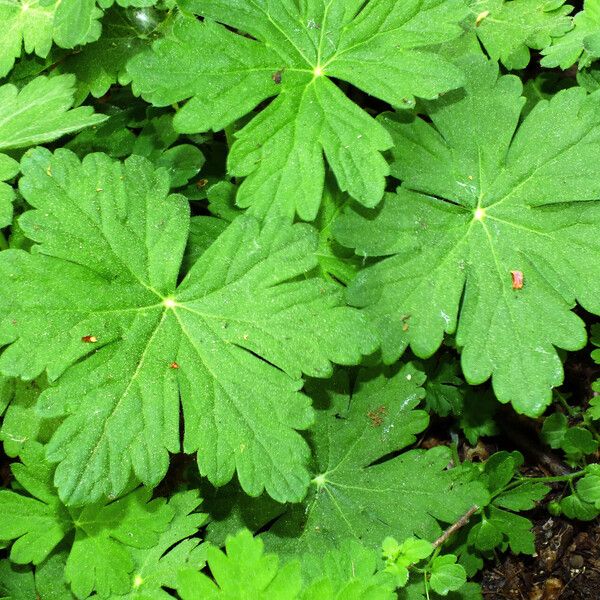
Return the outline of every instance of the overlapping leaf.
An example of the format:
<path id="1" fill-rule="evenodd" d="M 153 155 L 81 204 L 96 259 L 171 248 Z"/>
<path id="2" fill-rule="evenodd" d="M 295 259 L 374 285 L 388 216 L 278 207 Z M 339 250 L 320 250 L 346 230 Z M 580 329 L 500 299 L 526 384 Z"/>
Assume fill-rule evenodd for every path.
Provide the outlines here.
<path id="1" fill-rule="evenodd" d="M 70 75 L 51 78 L 37 77 L 19 91 L 16 87 L 10 84 L 0 86 L 0 227 L 5 227 L 12 222 L 12 203 L 14 195 L 12 187 L 2 182 L 13 179 L 19 171 L 19 164 L 1 151 L 25 147 L 54 140 L 66 134 L 104 121 L 106 116 L 94 114 L 92 107 L 80 107 L 72 110 L 74 78 Z"/>
<path id="2" fill-rule="evenodd" d="M 31 496 L 7 490 L 0 491 L 0 540 L 15 540 L 10 555 L 11 560 L 21 564 L 42 562 L 71 530 L 76 530 L 65 568 L 66 578 L 77 598 L 86 598 L 96 589 L 101 596 L 123 593 L 130 589 L 130 574 L 134 566 L 127 547 L 148 548 L 158 543 L 160 531 L 165 531 L 175 512 L 162 499 L 150 500 L 151 490 L 140 488 L 109 504 L 96 504 L 70 512 L 59 500 L 52 485 L 52 469 L 44 460 L 42 447 L 31 443 L 22 454 L 23 464 L 13 464 L 13 473 L 17 481 Z"/>
<path id="3" fill-rule="evenodd" d="M 362 371 L 352 395 L 346 378 L 340 373 L 328 387 L 311 385 L 309 391 L 320 407 L 311 437 L 314 455 L 312 484 L 309 494 L 303 503 L 288 508 L 275 506 L 265 498 L 252 502 L 235 497 L 229 515 L 226 508 L 230 501 L 224 494 L 209 503 L 216 507 L 215 523 L 209 526 L 209 538 L 219 540 L 223 530 L 244 524 L 258 528 L 271 521 L 276 521 L 264 535 L 267 546 L 287 555 L 307 552 L 320 556 L 328 549 L 335 548 L 344 540 L 353 539 L 368 547 L 377 548 L 388 534 L 402 540 L 412 535 L 433 539 L 441 532 L 437 521 L 453 522 L 475 503 L 486 504 L 487 494 L 481 485 L 467 481 L 461 469 L 447 469 L 451 459 L 447 448 L 441 447 L 429 451 L 411 450 L 389 459 L 384 458 L 411 444 L 428 423 L 427 413 L 415 408 L 424 395 L 422 375 L 409 364 L 394 374 L 367 370 Z"/>
<path id="4" fill-rule="evenodd" d="M 469 3 L 475 19 L 475 31 L 491 58 L 500 61 L 509 69 L 524 69 L 530 61 L 530 49 L 542 50 L 549 47 L 556 38 L 561 43 L 562 36 L 572 28 L 572 22 L 568 15 L 574 7 L 565 4 L 565 0 L 548 1 L 544 0 L 474 0 Z"/>
<path id="5" fill-rule="evenodd" d="M 462 368 L 469 383 L 478 384 L 492 376 L 495 393 L 501 402 L 512 402 L 518 411 L 536 416 L 551 402 L 551 388 L 562 383 L 563 370 L 555 347 L 573 350 L 583 347 L 586 337 L 583 323 L 571 310 L 577 302 L 593 313 L 600 314 L 600 178 L 595 166 L 600 159 L 600 97 L 578 88 L 561 91 L 550 101 L 541 101 L 518 127 L 522 104 L 520 80 L 510 76 L 498 77 L 497 65 L 473 58 L 465 64 L 469 79 L 465 97 L 430 105 L 431 126 L 419 118 L 412 121 L 390 115 L 382 119 L 396 139 L 392 172 L 404 182 L 375 215 L 350 210 L 338 223 L 337 236 L 343 244 L 355 247 L 358 255 L 389 257 L 359 274 L 348 294 L 352 304 L 366 307 L 381 333 L 385 361 L 395 361 L 409 344 L 417 356 L 428 357 L 438 349 L 445 333 L 454 333 L 462 352 Z"/>
<path id="6" fill-rule="evenodd" d="M 559 67 L 564 70 L 578 62 L 580 68 L 589 66 L 594 59 L 600 57 L 600 2 L 596 0 L 585 0 L 582 11 L 576 14 L 573 20 L 573 29 L 563 36 L 553 41 L 553 44 L 542 51 L 543 57 L 541 64 L 546 67 Z"/>
<path id="7" fill-rule="evenodd" d="M 82 164 L 70 151 L 60 150 L 54 155 L 40 148 L 24 158 L 21 191 L 34 210 L 23 215 L 19 222 L 29 237 L 39 243 L 34 254 L 12 250 L 0 254 L 2 325 L 0 339 L 10 345 L 0 359 L 0 368 L 5 374 L 32 379 L 45 369 L 58 384 L 42 393 L 39 408 L 44 416 L 67 416 L 49 444 L 48 457 L 59 464 L 55 480 L 65 502 L 91 502 L 106 494 L 117 495 L 124 489 L 132 472 L 147 485 L 156 485 L 165 474 L 171 452 L 179 451 L 179 395 L 185 416 L 184 451 L 198 452 L 199 470 L 218 486 L 230 480 L 236 470 L 244 490 L 256 496 L 264 489 L 280 501 L 302 499 L 308 485 L 308 447 L 296 430 L 306 428 L 314 419 L 308 398 L 297 392 L 302 385 L 301 373 L 321 377 L 331 374 L 331 361 L 351 365 L 376 347 L 361 313 L 342 306 L 341 288 L 307 276 L 297 280 L 316 266 L 317 235 L 309 226 L 285 226 L 275 220 L 261 226 L 251 217 L 238 218 L 198 261 L 180 286 L 177 280 L 189 227 L 188 203 L 180 196 L 168 196 L 169 178 L 141 157 L 132 157 L 123 165 L 99 154 L 86 156 Z"/>
<path id="8" fill-rule="evenodd" d="M 345 95 L 331 78 L 346 81 L 395 106 L 412 106 L 414 96 L 432 98 L 461 84 L 461 74 L 450 64 L 423 48 L 455 37 L 461 32 L 458 23 L 465 14 L 465 5 L 457 0 L 409 0 L 401 3 L 391 0 L 350 1 L 344 0 L 299 2 L 284 0 L 275 3 L 264 0 L 207 1 L 187 0 L 179 2 L 183 9 L 204 17 L 203 23 L 194 18 L 180 18 L 171 34 L 154 44 L 153 51 L 134 57 L 128 66 L 136 91 L 155 105 L 163 106 L 191 98 L 178 112 L 174 123 L 180 132 L 219 130 L 233 123 L 268 98 L 278 96 L 238 133 L 229 158 L 229 170 L 234 176 L 245 176 L 237 201 L 243 207 L 253 205 L 263 214 L 276 205 L 278 211 L 310 220 L 316 217 L 323 190 L 326 158 L 342 188 L 368 207 L 380 202 L 388 167 L 380 152 L 392 146 L 389 134 Z M 252 38 L 232 32 L 223 25 L 251 34 Z"/>
<path id="9" fill-rule="evenodd" d="M 166 600 L 173 597 L 163 588 L 176 589 L 179 572 L 191 569 L 201 569 L 205 563 L 205 548 L 199 544 L 200 539 L 194 536 L 205 520 L 206 515 L 195 511 L 201 502 L 196 491 L 188 491 L 175 494 L 169 501 L 168 505 L 174 512 L 174 516 L 168 527 L 160 535 L 156 544 L 148 548 L 132 548 L 128 551 L 133 560 L 133 571 L 130 578 L 131 590 L 126 595 L 112 597 L 122 600 Z"/>
<path id="10" fill-rule="evenodd" d="M 168 26 L 162 23 L 166 13 L 162 11 L 142 12 L 131 15 L 123 10 L 117 8 L 107 11 L 103 21 L 103 32 L 101 38 L 94 43 L 85 46 L 80 51 L 69 56 L 59 65 L 59 70 L 76 74 L 79 93 L 84 98 L 89 92 L 95 97 L 100 97 L 107 93 L 111 85 L 118 83 L 122 85 L 128 84 L 130 80 L 125 67 L 128 60 L 149 47 L 159 28 Z"/>
<path id="11" fill-rule="evenodd" d="M 426 412 L 414 409 L 423 396 L 422 375 L 408 365 L 389 379 L 381 375 L 369 381 L 372 375 L 364 371 L 362 381 L 350 398 L 347 389 L 332 395 L 329 409 L 319 414 L 313 435 L 315 461 L 311 492 L 303 504 L 293 508 L 273 525 L 266 536 L 267 541 L 283 551 L 297 552 L 301 549 L 318 554 L 346 539 L 354 539 L 370 547 L 377 547 L 388 534 L 402 540 L 414 534 L 432 540 L 441 532 L 438 521 L 453 522 L 474 504 L 485 504 L 488 495 L 480 484 L 461 480 L 461 469 L 447 469 L 451 460 L 448 448 L 440 447 L 427 451 L 413 450 L 380 462 L 382 458 L 413 443 L 416 435 L 425 428 L 428 422 Z"/>
<path id="12" fill-rule="evenodd" d="M 6 75 L 22 52 L 34 53 L 43 58 L 47 56 L 54 41 L 63 48 L 71 48 L 79 44 L 95 41 L 100 36 L 101 30 L 99 19 L 103 13 L 96 5 L 96 0 L 0 0 L 0 21 L 3 25 L 3 32 L 0 38 L 0 76 Z"/>
<path id="13" fill-rule="evenodd" d="M 248 530 L 243 530 L 236 535 L 229 537 L 226 543 L 226 554 L 217 548 L 211 546 L 207 551 L 208 564 L 211 569 L 214 580 L 202 573 L 190 570 L 180 573 L 177 589 L 183 600 L 199 600 L 216 598 L 262 599 L 275 598 L 283 600 L 293 600 L 298 598 L 302 583 L 300 575 L 299 563 L 295 561 L 279 567 L 279 561 L 276 555 L 263 553 L 263 542 L 259 539 L 254 539 Z"/>
<path id="14" fill-rule="evenodd" d="M 302 575 L 299 560 L 294 560 L 281 565 L 277 554 L 264 553 L 264 543 L 258 538 L 253 538 L 249 530 L 242 530 L 234 536 L 228 536 L 224 552 L 212 546 L 207 551 L 212 577 L 190 570 L 180 573 L 178 591 L 184 600 L 197 600 L 234 598 L 238 600 L 343 600 L 347 598 L 358 600 L 390 600 L 395 597 L 393 582 L 385 574 L 376 573 L 377 555 L 375 551 L 366 549 L 355 542 L 349 542 L 320 556 L 305 555 L 302 565 Z"/>

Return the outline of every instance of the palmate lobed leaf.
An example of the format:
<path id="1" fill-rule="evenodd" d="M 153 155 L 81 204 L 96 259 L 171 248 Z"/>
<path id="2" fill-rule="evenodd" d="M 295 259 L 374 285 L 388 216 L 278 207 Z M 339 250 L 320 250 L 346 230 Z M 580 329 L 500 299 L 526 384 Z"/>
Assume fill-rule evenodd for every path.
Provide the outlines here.
<path id="1" fill-rule="evenodd" d="M 552 45 L 547 47 L 542 51 L 543 57 L 540 64 L 545 67 L 559 67 L 566 70 L 578 61 L 579 69 L 589 66 L 594 60 L 600 56 L 600 2 L 596 0 L 584 0 L 583 9 L 573 17 L 573 28 L 563 36 L 553 41 Z"/>
<path id="2" fill-rule="evenodd" d="M 177 591 L 184 600 L 234 599 L 239 600 L 342 600 L 349 598 L 356 600 L 390 600 L 395 597 L 393 584 L 390 577 L 377 571 L 377 554 L 375 550 L 367 549 L 355 542 L 350 541 L 319 556 L 308 554 L 304 555 L 302 565 L 296 558 L 282 565 L 277 555 L 264 552 L 264 542 L 259 538 L 253 538 L 250 531 L 243 529 L 236 534 L 227 536 L 224 552 L 215 547 L 208 547 L 207 554 L 212 577 L 192 570 L 179 572 Z"/>
<path id="3" fill-rule="evenodd" d="M 207 509 L 215 515 L 208 527 L 207 539 L 221 542 L 225 533 L 243 525 L 261 529 L 272 523 L 262 535 L 267 547 L 289 557 L 305 553 L 320 557 L 346 540 L 353 540 L 370 548 L 379 548 L 383 539 L 390 535 L 403 540 L 413 535 L 433 540 L 441 533 L 439 522 L 454 522 L 474 504 L 482 506 L 488 502 L 488 492 L 460 468 L 448 468 L 451 458 L 448 448 L 438 447 L 428 451 L 418 450 L 399 451 L 414 443 L 417 435 L 428 426 L 427 412 L 416 408 L 423 396 L 423 375 L 409 363 L 390 373 L 382 369 L 362 370 L 352 388 L 346 375 L 340 371 L 327 386 L 310 382 L 308 389 L 319 408 L 310 438 L 313 454 L 311 489 L 303 502 L 297 505 L 277 507 L 265 497 L 255 500 L 228 495 L 229 489 L 218 492 L 207 504 Z"/>
<path id="4" fill-rule="evenodd" d="M 0 76 L 5 76 L 13 66 L 15 60 L 21 56 L 23 50 L 27 53 L 34 53 L 43 58 L 48 55 L 53 42 L 64 48 L 72 48 L 77 45 L 97 40 L 101 32 L 100 19 L 103 13 L 96 5 L 96 0 L 0 0 L 0 20 L 3 24 L 3 34 L 0 38 Z"/>
<path id="5" fill-rule="evenodd" d="M 94 590 L 102 597 L 115 597 L 128 591 L 131 587 L 134 564 L 130 553 L 145 550 L 151 554 L 150 548 L 160 544 L 160 534 L 168 528 L 176 513 L 173 507 L 182 502 L 183 496 L 174 496 L 169 504 L 162 498 L 151 500 L 152 490 L 141 487 L 110 503 L 100 503 L 70 510 L 61 503 L 52 484 L 52 466 L 45 462 L 42 445 L 30 442 L 22 453 L 23 463 L 15 463 L 12 467 L 13 475 L 28 495 L 7 490 L 0 491 L 0 539 L 14 541 L 9 555 L 14 563 L 38 565 L 46 560 L 61 541 L 74 529 L 74 536 L 68 540 L 69 549 L 64 568 L 65 578 L 77 598 L 87 598 Z"/>
<path id="6" fill-rule="evenodd" d="M 455 333 L 467 382 L 478 385 L 492 376 L 493 388 L 500 402 L 511 402 L 518 411 L 535 417 L 551 402 L 551 388 L 562 383 L 563 369 L 555 347 L 576 351 L 585 344 L 585 324 L 571 311 L 576 302 L 592 313 L 600 314 L 600 182 L 595 165 L 600 159 L 600 95 L 587 96 L 580 87 L 560 92 L 550 101 L 540 101 L 519 127 L 519 116 L 523 103 L 520 80 L 511 76 L 498 77 L 498 66 L 483 59 L 470 59 L 464 63 L 469 80 L 464 97 L 430 105 L 431 126 L 419 118 L 412 121 L 390 115 L 381 118 L 396 140 L 392 172 L 404 182 L 397 194 L 388 196 L 380 211 L 372 216 L 360 210 L 348 211 L 337 224 L 336 234 L 341 243 L 355 248 L 358 255 L 389 257 L 360 273 L 348 290 L 351 304 L 366 308 L 381 333 L 385 361 L 393 362 L 409 345 L 418 356 L 428 357 L 440 347 L 444 333 Z M 522 274 L 522 286 L 512 279 Z"/>
<path id="7" fill-rule="evenodd" d="M 265 490 L 278 501 L 301 500 L 308 486 L 308 446 L 296 430 L 307 428 L 314 418 L 309 399 L 299 393 L 302 373 L 323 378 L 331 373 L 331 361 L 353 365 L 377 347 L 361 313 L 342 305 L 342 289 L 306 275 L 316 266 L 317 234 L 306 225 L 286 226 L 274 219 L 261 225 L 252 217 L 239 217 L 200 258 L 180 286 L 177 281 L 189 228 L 189 208 L 183 196 L 168 196 L 168 176 L 141 157 L 132 157 L 122 164 L 100 154 L 89 155 L 81 162 L 70 151 L 30 151 L 22 161 L 21 192 L 34 209 L 21 216 L 20 226 L 37 244 L 33 253 L 13 250 L 0 253 L 0 271 L 5 282 L 0 295 L 3 316 L 0 341 L 9 345 L 0 359 L 0 368 L 5 374 L 31 379 L 46 369 L 55 386 L 43 392 L 37 408 L 44 417 L 67 417 L 48 444 L 49 460 L 59 462 L 54 479 L 63 501 L 75 505 L 122 493 L 131 475 L 153 487 L 166 473 L 170 453 L 179 451 L 179 396 L 185 419 L 183 450 L 198 453 L 199 471 L 218 486 L 228 482 L 236 471 L 244 490 L 254 496 Z"/>
<path id="8" fill-rule="evenodd" d="M 366 206 L 375 206 L 382 198 L 388 167 L 381 153 L 393 144 L 384 128 L 351 101 L 330 78 L 349 82 L 369 94 L 397 106 L 413 106 L 415 97 L 431 98 L 461 85 L 462 78 L 457 68 L 424 48 L 460 35 L 459 21 L 466 15 L 466 6 L 461 0 L 408 0 L 400 3 L 395 0 L 312 0 L 271 2 L 267 0 L 181 0 L 182 9 L 205 18 L 204 22 L 182 16 L 168 35 L 154 44 L 153 50 L 133 58 L 128 65 L 134 90 L 158 107 L 190 99 L 176 114 L 175 127 L 183 133 L 222 129 L 248 113 L 267 98 L 277 97 L 237 134 L 228 161 L 230 174 L 245 177 L 236 202 L 243 207 L 251 206 L 260 216 L 274 209 L 291 217 L 296 213 L 304 220 L 315 219 L 324 187 L 325 156 L 341 188 Z M 251 34 L 252 38 L 232 32 L 223 25 Z"/>
<path id="9" fill-rule="evenodd" d="M 20 90 L 12 84 L 0 85 L 0 227 L 4 227 L 12 223 L 14 191 L 11 186 L 3 182 L 13 178 L 19 173 L 19 163 L 2 152 L 55 140 L 64 135 L 103 122 L 107 117 L 94 113 L 92 107 L 79 107 L 73 109 L 74 77 L 67 75 L 49 78 L 42 76 L 35 78 Z"/>
<path id="10" fill-rule="evenodd" d="M 573 28 L 572 19 L 568 16 L 573 9 L 571 5 L 565 4 L 566 0 L 549 1 L 545 0 L 471 0 L 470 7 L 475 19 L 475 32 L 491 58 L 500 61 L 509 69 L 523 69 L 530 63 L 530 49 L 543 50 L 548 49 L 555 40 L 562 44 L 563 36 Z"/>
<path id="11" fill-rule="evenodd" d="M 166 600 L 172 597 L 164 588 L 176 589 L 179 572 L 191 569 L 202 569 L 205 564 L 206 549 L 198 537 L 193 537 L 206 519 L 206 515 L 196 511 L 201 501 L 196 490 L 190 490 L 172 495 L 167 506 L 172 509 L 174 515 L 167 528 L 160 533 L 156 544 L 148 548 L 130 548 L 129 553 L 133 560 L 133 569 L 130 577 L 131 589 L 127 594 L 112 597 L 121 600 Z"/>

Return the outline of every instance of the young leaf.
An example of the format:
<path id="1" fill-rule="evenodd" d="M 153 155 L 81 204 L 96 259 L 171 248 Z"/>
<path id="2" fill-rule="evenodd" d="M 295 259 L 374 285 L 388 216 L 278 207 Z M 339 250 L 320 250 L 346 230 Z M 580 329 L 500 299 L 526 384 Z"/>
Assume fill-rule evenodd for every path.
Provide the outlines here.
<path id="1" fill-rule="evenodd" d="M 570 67 L 578 61 L 580 69 L 589 66 L 594 60 L 600 56 L 600 0 L 584 0 L 583 9 L 573 17 L 573 29 L 560 38 L 553 40 L 553 43 L 542 50 L 543 57 L 540 64 L 545 67 L 559 67 L 564 70 Z"/>
<path id="2" fill-rule="evenodd" d="M 501 61 L 508 69 L 524 69 L 530 61 L 530 49 L 542 50 L 550 46 L 556 37 L 562 43 L 562 36 L 572 28 L 572 22 L 568 15 L 573 10 L 572 6 L 564 4 L 566 0 L 559 0 L 551 2 L 544 0 L 473 0 L 469 6 L 476 17 L 475 30 L 487 52 L 492 59 Z"/>
<path id="3" fill-rule="evenodd" d="M 341 188 L 366 206 L 375 206 L 382 198 L 388 167 L 380 152 L 392 146 L 389 134 L 344 94 L 332 79 L 346 81 L 395 106 L 413 106 L 415 96 L 430 98 L 461 85 L 462 77 L 455 67 L 424 48 L 454 38 L 461 32 L 457 24 L 465 14 L 465 5 L 457 0 L 410 1 L 399 3 L 394 0 L 367 1 L 319 0 L 299 4 L 291 0 L 272 3 L 262 0 L 209 1 L 187 0 L 179 3 L 183 9 L 205 17 L 203 23 L 194 18 L 179 18 L 171 35 L 155 43 L 152 51 L 133 58 L 128 65 L 135 91 L 158 107 L 192 98 L 176 114 L 175 127 L 185 133 L 223 129 L 272 96 L 278 96 L 237 134 L 229 159 L 229 172 L 236 176 L 245 176 L 237 201 L 243 207 L 253 205 L 260 214 L 273 209 L 308 220 L 316 218 L 323 190 L 326 158 Z M 231 29 L 249 33 L 251 37 L 234 33 Z"/>
<path id="4" fill-rule="evenodd" d="M 382 119 L 396 140 L 392 173 L 404 182 L 396 195 L 389 195 L 375 216 L 356 208 L 337 221 L 336 236 L 342 244 L 354 247 L 359 255 L 389 257 L 361 272 L 349 287 L 349 303 L 365 308 L 380 331 L 385 362 L 394 362 L 409 344 L 419 357 L 428 357 L 438 349 L 445 333 L 456 333 L 464 374 L 469 384 L 479 384 L 491 377 L 498 400 L 512 403 L 519 412 L 536 417 L 552 401 L 552 388 L 562 383 L 563 369 L 555 347 L 573 350 L 583 347 L 586 338 L 583 323 L 571 310 L 577 302 L 594 314 L 600 314 L 600 176 L 593 166 L 600 158 L 600 94 L 587 96 L 580 87 L 561 91 L 550 101 L 541 101 L 518 128 L 522 104 L 520 80 L 513 76 L 498 77 L 498 66 L 477 57 L 464 61 L 468 89 L 464 98 L 447 98 L 429 106 L 433 126 L 418 118 L 412 121 L 389 114 Z M 582 253 L 595 259 L 581 262 Z"/>
<path id="5" fill-rule="evenodd" d="M 445 596 L 451 591 L 458 591 L 466 582 L 466 573 L 464 568 L 460 565 L 456 564 L 456 556 L 450 555 L 437 556 L 432 562 L 431 574 L 429 582 L 433 590 L 439 594 Z"/>
<path id="6" fill-rule="evenodd" d="M 95 589 L 100 594 L 122 594 L 129 590 L 133 565 L 127 547 L 150 548 L 158 542 L 160 532 L 165 530 L 173 517 L 173 510 L 161 498 L 150 501 L 151 489 L 140 488 L 109 504 L 90 505 L 80 510 L 70 511 L 59 500 L 52 485 L 52 469 L 44 460 L 42 446 L 30 443 L 22 455 L 23 464 L 14 464 L 12 470 L 16 479 L 30 496 L 6 490 L 0 491 L 0 539 L 15 540 L 9 557 L 16 563 L 41 563 L 65 536 L 74 528 L 75 534 L 65 568 L 65 574 L 77 598 L 87 598 Z"/>
<path id="7" fill-rule="evenodd" d="M 179 573 L 177 589 L 183 600 L 200 600 L 216 598 L 262 599 L 273 598 L 279 600 L 293 600 L 297 598 L 301 588 L 300 565 L 295 561 L 279 567 L 279 560 L 275 554 L 263 554 L 263 542 L 259 539 L 254 539 L 248 530 L 242 530 L 237 535 L 229 537 L 226 543 L 226 554 L 214 546 L 207 549 L 208 564 L 212 573 L 213 579 L 202 573 L 190 570 Z"/>
<path id="8" fill-rule="evenodd" d="M 353 365 L 376 347 L 360 312 L 344 307 L 341 288 L 305 275 L 316 266 L 316 233 L 306 225 L 285 226 L 278 220 L 260 224 L 252 217 L 238 218 L 201 257 L 180 286 L 177 281 L 189 226 L 188 204 L 182 196 L 167 196 L 169 181 L 164 170 L 156 171 L 146 159 L 133 156 L 124 165 L 99 154 L 89 155 L 81 162 L 71 152 L 36 150 L 24 157 L 21 191 L 33 209 L 19 219 L 26 234 L 38 244 L 35 254 L 13 250 L 0 253 L 0 270 L 6 283 L 0 292 L 4 320 L 1 339 L 12 343 L 0 359 L 0 371 L 30 379 L 46 369 L 50 379 L 59 381 L 39 398 L 41 415 L 67 417 L 49 443 L 48 458 L 59 463 L 54 480 L 65 503 L 80 504 L 123 492 L 131 474 L 152 487 L 160 481 L 168 467 L 169 453 L 179 451 L 179 396 L 185 416 L 184 452 L 198 452 L 199 470 L 218 486 L 228 482 L 236 471 L 245 492 L 256 496 L 265 489 L 278 501 L 301 500 L 308 486 L 308 446 L 296 430 L 308 427 L 314 418 L 308 398 L 299 393 L 302 373 L 322 378 L 332 373 L 331 361 Z"/>

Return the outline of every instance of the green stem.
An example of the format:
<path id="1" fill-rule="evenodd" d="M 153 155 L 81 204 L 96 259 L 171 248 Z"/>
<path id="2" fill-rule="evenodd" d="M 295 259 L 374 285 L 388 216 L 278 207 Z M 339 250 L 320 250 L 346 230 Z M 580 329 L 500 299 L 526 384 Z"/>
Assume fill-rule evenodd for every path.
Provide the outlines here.
<path id="1" fill-rule="evenodd" d="M 455 468 L 460 466 L 462 464 L 461 463 L 458 451 L 458 444 L 454 441 L 450 444 L 450 448 L 453 462 Z"/>
<path id="2" fill-rule="evenodd" d="M 579 416 L 578 412 L 570 406 L 564 397 L 561 393 L 555 390 L 555 393 L 560 405 L 563 407 L 570 417 L 575 418 Z"/>

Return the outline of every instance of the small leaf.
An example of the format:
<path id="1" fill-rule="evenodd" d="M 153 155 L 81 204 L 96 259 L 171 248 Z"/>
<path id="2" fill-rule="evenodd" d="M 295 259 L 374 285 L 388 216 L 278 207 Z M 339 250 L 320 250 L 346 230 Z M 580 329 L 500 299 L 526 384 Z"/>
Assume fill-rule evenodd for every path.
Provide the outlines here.
<path id="1" fill-rule="evenodd" d="M 452 555 L 437 556 L 432 563 L 430 580 L 429 581 L 432 589 L 439 594 L 445 596 L 451 591 L 459 590 L 466 582 L 467 577 L 466 572 L 463 566 L 456 564 L 456 556 Z"/>
<path id="2" fill-rule="evenodd" d="M 282 600 L 293 600 L 297 598 L 301 587 L 300 566 L 298 562 L 291 562 L 279 568 L 279 560 L 275 554 L 263 554 L 263 541 L 254 538 L 248 530 L 242 530 L 237 535 L 228 537 L 225 547 L 226 554 L 213 546 L 207 550 L 207 559 L 214 581 L 205 574 L 189 570 L 181 572 L 178 578 L 177 589 L 183 600 L 203 600 L 208 597 L 215 598 L 276 598 Z"/>

